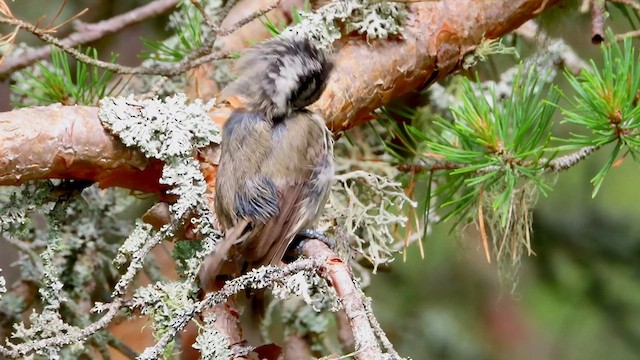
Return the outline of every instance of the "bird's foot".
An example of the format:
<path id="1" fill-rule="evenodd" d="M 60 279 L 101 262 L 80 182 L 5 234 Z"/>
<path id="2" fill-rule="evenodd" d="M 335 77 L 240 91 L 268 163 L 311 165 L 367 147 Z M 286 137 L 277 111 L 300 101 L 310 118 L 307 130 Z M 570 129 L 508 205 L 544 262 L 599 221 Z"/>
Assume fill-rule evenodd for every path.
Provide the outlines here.
<path id="1" fill-rule="evenodd" d="M 335 241 L 326 236 L 325 234 L 315 229 L 301 229 L 298 233 L 294 238 L 287 251 L 283 259 L 284 263 L 289 263 L 298 258 L 302 255 L 303 249 L 306 241 L 311 240 L 317 240 L 321 241 L 327 245 L 330 249 L 335 250 Z"/>

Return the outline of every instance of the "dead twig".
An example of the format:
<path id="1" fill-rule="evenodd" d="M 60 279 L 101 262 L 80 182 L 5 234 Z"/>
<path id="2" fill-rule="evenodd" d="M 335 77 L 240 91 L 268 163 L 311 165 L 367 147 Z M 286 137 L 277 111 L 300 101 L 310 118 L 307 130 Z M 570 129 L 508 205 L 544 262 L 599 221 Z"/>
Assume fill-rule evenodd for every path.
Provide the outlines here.
<path id="1" fill-rule="evenodd" d="M 138 23 L 171 10 L 176 6 L 179 0 L 156 0 L 133 10 L 93 24 L 78 23 L 76 32 L 59 41 L 66 47 L 71 48 L 98 40 L 110 34 L 116 33 L 124 28 Z M 28 50 L 19 56 L 6 58 L 0 65 L 0 79 L 5 77 L 38 61 L 47 58 L 50 54 L 51 50 L 51 46 L 48 45 Z M 16 27 L 15 32 L 21 28 Z"/>
<path id="2" fill-rule="evenodd" d="M 591 8 L 592 24 L 592 36 L 591 40 L 593 44 L 600 44 L 604 39 L 604 14 L 605 0 L 593 0 Z"/>

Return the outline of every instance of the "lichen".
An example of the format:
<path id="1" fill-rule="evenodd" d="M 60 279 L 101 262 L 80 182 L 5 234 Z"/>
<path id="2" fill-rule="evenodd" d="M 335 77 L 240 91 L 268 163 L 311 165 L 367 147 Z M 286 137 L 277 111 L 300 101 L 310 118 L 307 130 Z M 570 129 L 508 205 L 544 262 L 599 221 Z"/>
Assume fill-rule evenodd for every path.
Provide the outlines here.
<path id="1" fill-rule="evenodd" d="M 191 156 L 194 150 L 210 143 L 220 143 L 219 128 L 208 116 L 208 112 L 212 106 L 212 102 L 205 104 L 199 99 L 187 105 L 187 98 L 185 94 L 178 94 L 163 100 L 158 99 L 136 100 L 131 96 L 124 98 L 105 98 L 100 101 L 99 116 L 104 126 L 117 135 L 125 145 L 139 148 L 146 156 L 166 161 L 176 157 Z"/>
<path id="2" fill-rule="evenodd" d="M 404 226 L 407 220 L 402 208 L 406 205 L 414 207 L 418 204 L 405 194 L 401 183 L 387 177 L 360 170 L 356 170 L 337 175 L 329 200 L 329 209 L 323 217 L 323 222 L 336 224 L 335 228 L 340 229 L 342 234 L 348 237 L 349 243 L 354 250 L 373 264 L 375 273 L 378 266 L 393 261 L 393 255 L 397 250 L 393 245 L 396 241 L 392 233 L 393 226 Z"/>
<path id="3" fill-rule="evenodd" d="M 214 314 L 209 314 L 204 317 L 203 329 L 198 335 L 195 342 L 192 347 L 195 349 L 200 351 L 200 358 L 203 359 L 227 360 L 233 358 L 233 353 L 226 344 L 228 344 L 228 339 L 221 332 L 217 330 L 214 324 L 216 318 Z"/>
<path id="4" fill-rule="evenodd" d="M 159 183 L 170 186 L 166 193 L 177 196 L 176 201 L 169 205 L 171 225 L 166 225 L 157 232 L 152 230 L 150 226 L 138 222 L 136 229 L 119 250 L 118 263 L 128 262 L 140 264 L 147 248 L 165 237 L 175 238 L 174 229 L 185 224 L 188 218 L 193 231 L 202 235 L 202 240 L 195 245 L 179 245 L 177 253 L 183 276 L 181 280 L 173 282 L 158 282 L 137 290 L 130 305 L 131 309 L 138 308 L 142 314 L 150 315 L 153 320 L 154 334 L 160 339 L 173 325 L 174 320 L 192 305 L 197 291 L 197 272 L 204 258 L 213 251 L 222 236 L 217 230 L 215 217 L 209 207 L 206 182 L 198 160 L 194 157 L 198 149 L 211 144 L 220 142 L 219 127 L 207 116 L 212 103 L 204 105 L 199 99 L 187 105 L 185 94 L 180 94 L 163 100 L 135 100 L 131 97 L 125 98 L 106 98 L 101 102 L 100 117 L 106 127 L 119 136 L 125 145 L 138 147 L 146 156 L 164 160 L 164 165 Z M 118 284 L 129 282 L 128 276 L 133 276 L 136 272 L 128 272 Z M 160 349 L 165 354 L 171 353 L 173 345 Z M 202 336 L 210 340 L 216 337 L 210 333 Z M 144 352 L 140 358 L 145 358 L 150 353 Z M 224 346 L 222 342 L 211 346 Z"/>
<path id="5" fill-rule="evenodd" d="M 131 260 L 134 254 L 142 248 L 144 244 L 148 242 L 151 235 L 152 226 L 141 221 L 137 220 L 133 230 L 120 247 L 116 256 L 113 261 L 116 266 L 120 266 Z"/>
<path id="6" fill-rule="evenodd" d="M 339 1 L 330 3 L 313 12 L 301 12 L 301 23 L 283 30 L 282 36 L 303 35 L 316 41 L 319 47 L 327 50 L 332 48 L 334 42 L 342 37 L 342 31 L 344 24 L 347 32 L 355 31 L 359 34 L 365 34 L 367 40 L 384 39 L 390 36 L 399 34 L 402 30 L 401 24 L 408 13 L 404 4 L 400 3 L 385 2 L 377 0 L 357 0 L 353 1 Z"/>
<path id="7" fill-rule="evenodd" d="M 336 311 L 340 308 L 335 291 L 332 287 L 328 286 L 325 280 L 319 277 L 315 271 L 304 271 L 292 275 L 286 278 L 281 282 L 276 282 L 272 288 L 272 292 L 275 298 L 282 300 L 297 297 L 303 300 L 305 303 L 318 312 L 325 310 Z"/>

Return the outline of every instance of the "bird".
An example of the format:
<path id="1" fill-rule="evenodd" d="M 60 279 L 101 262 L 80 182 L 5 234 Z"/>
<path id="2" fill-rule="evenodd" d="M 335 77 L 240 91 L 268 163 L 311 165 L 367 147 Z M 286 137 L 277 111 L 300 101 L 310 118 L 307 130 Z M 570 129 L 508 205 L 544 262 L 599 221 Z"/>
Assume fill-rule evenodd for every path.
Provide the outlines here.
<path id="1" fill-rule="evenodd" d="M 247 50 L 237 62 L 238 77 L 222 91 L 219 100 L 235 104 L 236 108 L 222 128 L 221 153 L 215 183 L 215 213 L 224 236 L 213 252 L 206 258 L 200 271 L 200 279 L 203 289 L 211 288 L 225 261 L 243 260 L 245 271 L 259 266 L 280 264 L 292 241 L 299 236 L 313 237 L 320 217 L 324 209 L 334 176 L 333 138 L 322 117 L 306 108 L 318 99 L 326 87 L 333 65 L 328 54 L 305 37 L 298 35 L 271 39 Z"/>

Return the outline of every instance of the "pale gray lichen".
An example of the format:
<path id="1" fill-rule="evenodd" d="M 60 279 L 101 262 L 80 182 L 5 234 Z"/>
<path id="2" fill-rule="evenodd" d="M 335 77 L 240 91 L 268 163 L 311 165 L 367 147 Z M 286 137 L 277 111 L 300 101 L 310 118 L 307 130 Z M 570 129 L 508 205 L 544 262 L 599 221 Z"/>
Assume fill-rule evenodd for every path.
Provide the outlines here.
<path id="1" fill-rule="evenodd" d="M 203 327 L 198 335 L 195 342 L 192 346 L 195 349 L 200 351 L 200 358 L 206 360 L 210 359 L 215 360 L 227 360 L 233 358 L 233 353 L 227 344 L 229 341 L 221 332 L 217 330 L 214 323 L 216 318 L 214 314 L 209 314 L 204 317 Z"/>
<path id="2" fill-rule="evenodd" d="M 192 158 L 186 159 L 173 159 L 169 161 L 163 169 L 162 176 L 159 182 L 171 186 L 167 193 L 176 195 L 180 198 L 170 206 L 171 214 L 177 219 L 181 219 L 198 204 L 205 206 L 203 198 L 207 189 L 207 184 L 200 170 L 198 161 Z"/>
<path id="3" fill-rule="evenodd" d="M 10 349 L 17 349 L 23 347 L 25 343 L 27 344 L 41 339 L 56 338 L 62 337 L 68 334 L 77 333 L 80 329 L 65 322 L 57 310 L 45 308 L 41 313 L 37 313 L 34 309 L 29 318 L 29 322 L 30 326 L 27 327 L 23 321 L 14 325 L 14 332 L 11 336 L 23 343 L 19 345 L 12 343 L 6 343 Z M 63 346 L 53 344 L 45 348 L 33 348 L 35 355 L 41 356 L 47 359 L 61 359 L 60 353 Z M 70 350 L 80 351 L 82 346 L 83 342 L 79 342 Z"/>
<path id="4" fill-rule="evenodd" d="M 365 6 L 355 11 L 350 22 L 347 23 L 347 31 L 354 30 L 359 34 L 365 34 L 368 39 L 386 39 L 391 35 L 400 33 L 403 29 L 399 24 L 408 15 L 405 6 L 401 3 L 382 1 L 364 1 Z"/>
<path id="5" fill-rule="evenodd" d="M 58 253 L 64 245 L 64 244 L 57 229 L 49 229 L 49 240 L 45 251 L 41 253 L 43 271 L 42 278 L 43 286 L 39 287 L 39 292 L 45 304 L 45 309 L 50 309 L 55 310 L 59 309 L 61 303 L 67 301 L 67 298 L 61 293 L 64 285 L 60 280 L 58 273 L 58 268 L 55 262 Z"/>
<path id="6" fill-rule="evenodd" d="M 345 23 L 347 32 L 355 31 L 360 34 L 365 34 L 368 40 L 380 39 L 399 34 L 402 30 L 401 23 L 408 14 L 405 4 L 376 0 L 356 0 L 352 1 L 335 1 L 323 6 L 314 12 L 301 12 L 302 22 L 283 31 L 282 36 L 293 36 L 302 35 L 316 41 L 317 45 L 324 49 L 331 49 L 334 42 L 342 37 L 342 27 Z"/>
<path id="7" fill-rule="evenodd" d="M 0 232 L 13 235 L 17 237 L 28 236 L 33 232 L 33 222 L 31 216 L 32 213 L 43 206 L 48 200 L 53 184 L 49 181 L 40 181 L 38 182 L 30 182 L 14 188 L 8 187 L 0 190 Z"/>
<path id="8" fill-rule="evenodd" d="M 192 305 L 183 307 L 174 322 L 170 324 L 171 330 L 160 339 L 156 345 L 146 348 L 142 354 L 137 358 L 141 360 L 154 359 L 158 358 L 160 353 L 175 336 L 179 330 L 183 328 L 194 316 L 211 307 L 223 303 L 231 296 L 247 289 L 262 289 L 271 285 L 276 282 L 282 282 L 284 278 L 300 271 L 315 269 L 319 266 L 318 260 L 302 259 L 294 262 L 283 268 L 272 266 L 262 266 L 236 278 L 227 281 L 220 291 L 208 293 L 203 300 L 193 303 Z"/>
<path id="9" fill-rule="evenodd" d="M 340 305 L 334 288 L 329 286 L 326 281 L 319 276 L 315 271 L 302 271 L 286 277 L 283 281 L 274 283 L 272 290 L 274 297 L 282 300 L 291 298 L 293 296 L 301 298 L 305 303 L 318 312 L 325 310 L 336 311 L 340 309 Z"/>
<path id="10" fill-rule="evenodd" d="M 120 247 L 116 256 L 113 261 L 116 266 L 120 266 L 131 260 L 134 254 L 140 250 L 149 240 L 152 235 L 152 225 L 144 223 L 140 220 L 137 220 L 133 230 Z"/>
<path id="11" fill-rule="evenodd" d="M 417 203 L 408 197 L 405 193 L 401 183 L 379 175 L 360 170 L 356 170 L 342 174 L 336 176 L 336 181 L 331 192 L 328 206 L 331 210 L 326 213 L 323 218 L 325 223 L 335 223 L 337 228 L 342 229 L 344 234 L 348 235 L 351 245 L 357 253 L 363 256 L 374 265 L 374 273 L 379 265 L 393 261 L 393 254 L 397 251 L 393 245 L 396 242 L 391 230 L 396 226 L 404 227 L 407 220 L 403 210 L 405 206 L 417 207 Z"/>
<path id="12" fill-rule="evenodd" d="M 146 156 L 166 161 L 174 157 L 192 156 L 194 149 L 205 146 L 212 142 L 220 143 L 219 128 L 209 117 L 208 112 L 214 103 L 203 104 L 200 99 L 188 104 L 186 94 L 178 94 L 163 100 L 158 99 L 136 100 L 131 96 L 124 98 L 105 98 L 100 101 L 99 116 L 104 126 L 117 135 L 125 145 L 138 147 Z"/>
<path id="13" fill-rule="evenodd" d="M 11 191 L 0 196 L 0 217 L 6 241 L 18 249 L 20 278 L 16 285 L 24 287 L 37 286 L 39 296 L 23 298 L 25 291 L 18 291 L 22 296 L 7 293 L 0 301 L 0 315 L 3 327 L 19 323 L 28 302 L 30 306 L 43 309 L 43 318 L 52 318 L 55 313 L 70 326 L 83 326 L 90 321 L 85 311 L 90 306 L 92 293 L 100 287 L 106 288 L 109 284 L 104 280 L 116 271 L 109 265 L 115 254 L 122 234 L 128 232 L 131 220 L 120 216 L 132 199 L 123 197 L 127 192 L 114 190 L 101 190 L 93 186 L 82 189 L 87 184 L 56 180 L 31 182 Z M 91 346 L 77 350 L 72 346 L 60 347 L 59 355 L 53 352 L 42 355 L 48 358 L 58 356 L 77 359 L 79 353 L 89 353 L 106 348 L 106 339 L 95 333 Z M 38 332 L 37 327 L 21 333 L 25 336 L 37 335 L 41 337 L 20 340 L 20 351 L 26 354 L 38 349 L 33 348 L 38 340 L 51 339 L 48 332 Z M 76 333 L 71 334 L 62 330 L 63 335 L 55 338 L 56 344 L 63 344 L 65 336 L 80 336 Z M 47 323 L 53 327 L 54 322 L 40 319 L 40 323 Z M 22 324 L 21 328 L 26 329 L 27 325 Z"/>
<path id="14" fill-rule="evenodd" d="M 178 195 L 178 200 L 170 207 L 172 219 L 180 222 L 186 215 L 201 214 L 199 230 L 210 233 L 214 227 L 214 219 L 208 208 L 206 201 L 206 182 L 199 166 L 199 162 L 193 157 L 196 150 L 207 145 L 220 142 L 220 128 L 207 116 L 212 103 L 205 105 L 199 100 L 186 105 L 186 95 L 179 94 L 161 101 L 157 99 L 143 100 L 135 100 L 131 97 L 125 98 L 106 98 L 101 101 L 100 117 L 106 127 L 118 135 L 125 145 L 138 147 L 146 156 L 163 160 L 165 164 L 160 183 L 170 185 L 169 194 Z"/>
<path id="15" fill-rule="evenodd" d="M 153 320 L 154 333 L 160 337 L 173 321 L 184 309 L 193 304 L 193 299 L 191 296 L 194 291 L 193 285 L 180 281 L 173 282 L 159 282 L 138 288 L 135 292 L 130 302 L 130 309 L 140 309 L 141 314 L 150 316 Z"/>
<path id="16" fill-rule="evenodd" d="M 180 94 L 161 101 L 157 99 L 137 101 L 132 98 L 104 99 L 101 104 L 100 116 L 106 127 L 118 135 L 126 145 L 138 147 L 146 156 L 161 159 L 165 163 L 159 183 L 169 185 L 168 194 L 177 195 L 177 200 L 169 207 L 172 225 L 166 225 L 158 232 L 154 232 L 151 227 L 140 222 L 135 230 L 119 250 L 118 262 L 132 261 L 129 267 L 141 265 L 148 248 L 166 237 L 174 237 L 174 229 L 188 219 L 194 225 L 191 229 L 203 235 L 202 239 L 197 245 L 198 251 L 181 246 L 180 260 L 185 271 L 183 280 L 170 283 L 159 282 L 137 290 L 130 306 L 141 309 L 141 313 L 152 317 L 155 336 L 162 337 L 173 325 L 174 320 L 192 305 L 197 288 L 197 273 L 202 260 L 213 251 L 221 235 L 216 229 L 215 215 L 210 210 L 207 197 L 207 183 L 200 169 L 200 163 L 194 157 L 198 148 L 220 142 L 219 127 L 212 122 L 208 115 L 211 104 L 205 105 L 199 100 L 187 105 L 185 95 Z M 135 272 L 129 271 L 119 280 L 116 290 L 123 289 Z M 169 344 L 153 351 L 162 351 L 166 354 L 171 352 L 173 345 Z M 146 350 L 140 357 L 145 359 L 150 353 Z"/>

